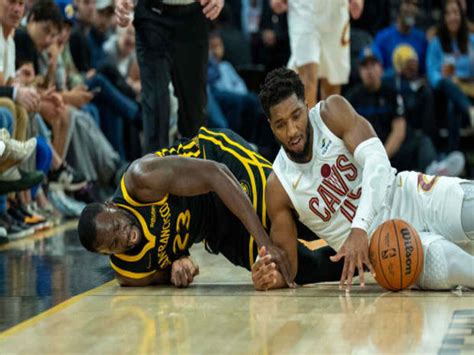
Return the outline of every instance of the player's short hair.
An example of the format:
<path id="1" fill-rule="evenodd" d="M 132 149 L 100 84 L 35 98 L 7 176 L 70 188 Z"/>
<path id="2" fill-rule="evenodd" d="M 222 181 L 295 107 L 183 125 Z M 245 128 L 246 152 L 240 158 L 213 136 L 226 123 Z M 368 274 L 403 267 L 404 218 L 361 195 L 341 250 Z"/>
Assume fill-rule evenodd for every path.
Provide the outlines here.
<path id="1" fill-rule="evenodd" d="M 63 18 L 59 7 L 54 1 L 50 0 L 41 0 L 36 3 L 31 9 L 30 14 L 29 12 L 27 19 L 29 23 L 31 19 L 36 22 L 46 22 L 50 21 L 60 31 L 62 28 L 63 22 Z"/>
<path id="2" fill-rule="evenodd" d="M 79 220 L 78 227 L 78 232 L 80 241 L 83 246 L 88 250 L 92 252 L 97 252 L 96 240 L 97 234 L 96 217 L 101 213 L 105 211 L 106 209 L 105 205 L 100 203 L 93 203 L 86 206 L 82 212 Z"/>
<path id="3" fill-rule="evenodd" d="M 260 91 L 259 96 L 264 112 L 268 119 L 270 119 L 270 108 L 278 104 L 292 95 L 295 94 L 299 100 L 305 101 L 304 94 L 304 86 L 297 73 L 292 70 L 283 67 L 271 71 L 266 77 Z"/>

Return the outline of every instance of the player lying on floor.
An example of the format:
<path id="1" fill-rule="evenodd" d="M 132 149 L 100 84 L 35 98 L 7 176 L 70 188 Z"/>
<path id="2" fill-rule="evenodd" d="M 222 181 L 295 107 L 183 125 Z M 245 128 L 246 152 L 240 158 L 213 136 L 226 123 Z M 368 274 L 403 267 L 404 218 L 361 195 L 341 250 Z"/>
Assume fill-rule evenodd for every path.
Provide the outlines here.
<path id="1" fill-rule="evenodd" d="M 251 270 L 260 247 L 264 246 L 268 254 L 267 258 L 276 266 L 275 272 L 284 279 L 287 286 L 293 286 L 293 279 L 299 284 L 338 280 L 342 270 L 342 263 L 332 263 L 329 258 L 335 251 L 327 247 L 313 252 L 299 242 L 296 247 L 298 251 L 298 269 L 290 279 L 290 266 L 286 255 L 269 240 L 266 230 L 270 225 L 266 214 L 265 193 L 266 179 L 271 172 L 271 164 L 261 156 L 253 151 L 248 143 L 231 131 L 213 131 L 202 127 L 197 137 L 144 157 L 132 163 L 125 173 L 111 202 L 104 204 L 95 203 L 87 206 L 80 217 L 78 231 L 81 242 L 86 249 L 108 255 L 118 281 L 122 286 L 142 286 L 172 282 L 178 286 L 187 286 L 199 270 L 188 257 L 190 248 L 194 243 L 203 242 L 210 253 L 221 253 L 234 264 Z M 306 239 L 316 237 L 302 231 L 299 235 Z"/>
<path id="2" fill-rule="evenodd" d="M 368 121 L 358 114 L 342 96 L 334 95 L 309 110 L 305 102 L 303 85 L 296 72 L 283 68 L 269 73 L 262 87 L 260 98 L 275 138 L 282 144 L 266 186 L 266 199 L 271 225 L 270 237 L 276 245 L 286 251 L 291 263 L 291 279 L 296 275 L 298 263 L 296 217 L 305 225 L 338 252 L 331 258 L 334 262 L 345 261 L 339 284 L 350 289 L 355 270 L 359 270 L 361 286 L 364 284 L 364 265 L 372 270 L 368 255 L 368 238 L 378 225 L 389 219 L 403 219 L 412 225 L 420 235 L 424 251 L 424 270 L 415 284 L 422 289 L 447 289 L 459 285 L 474 288 L 474 257 L 461 249 L 457 244 L 472 242 L 474 238 L 474 182 L 457 178 L 428 176 L 415 172 L 397 172 L 391 166 L 384 147 Z M 262 289 L 285 287 L 282 278 L 274 276 Z M 264 272 L 254 271 L 261 277 L 269 272 L 273 273 L 270 261 L 264 260 L 255 266 L 267 265 Z"/>

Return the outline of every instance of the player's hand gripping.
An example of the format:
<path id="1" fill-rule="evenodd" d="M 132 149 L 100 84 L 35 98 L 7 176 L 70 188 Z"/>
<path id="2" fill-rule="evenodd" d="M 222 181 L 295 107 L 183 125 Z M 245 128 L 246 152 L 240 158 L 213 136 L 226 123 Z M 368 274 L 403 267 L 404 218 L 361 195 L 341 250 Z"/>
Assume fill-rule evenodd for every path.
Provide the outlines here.
<path id="1" fill-rule="evenodd" d="M 266 291 L 271 288 L 277 287 L 277 284 L 285 284 L 285 283 L 281 274 L 276 268 L 276 264 L 272 261 L 271 256 L 267 254 L 265 246 L 264 246 L 259 249 L 258 257 L 252 267 L 251 271 L 252 275 L 252 279 L 255 289 L 259 291 Z"/>
<path id="2" fill-rule="evenodd" d="M 199 269 L 198 265 L 194 263 L 190 257 L 183 257 L 173 262 L 171 269 L 171 283 L 177 287 L 182 287 L 184 288 L 189 286 L 193 281 L 194 277 L 199 274 Z"/>
<path id="3" fill-rule="evenodd" d="M 291 288 L 295 288 L 296 286 L 292 277 L 291 276 L 291 266 L 290 261 L 286 252 L 286 251 L 272 244 L 265 246 L 267 255 L 270 256 L 272 261 L 276 264 L 280 271 L 284 279 L 286 284 Z"/>
<path id="4" fill-rule="evenodd" d="M 364 264 L 368 267 L 371 273 L 375 276 L 375 273 L 368 256 L 368 235 L 363 229 L 353 228 L 349 236 L 339 250 L 336 255 L 330 257 L 331 261 L 337 262 L 342 258 L 344 258 L 344 265 L 340 281 L 340 288 L 343 288 L 346 283 L 346 292 L 350 291 L 352 284 L 352 280 L 356 267 L 357 267 L 360 279 L 360 284 L 363 288 L 365 286 L 364 273 Z"/>

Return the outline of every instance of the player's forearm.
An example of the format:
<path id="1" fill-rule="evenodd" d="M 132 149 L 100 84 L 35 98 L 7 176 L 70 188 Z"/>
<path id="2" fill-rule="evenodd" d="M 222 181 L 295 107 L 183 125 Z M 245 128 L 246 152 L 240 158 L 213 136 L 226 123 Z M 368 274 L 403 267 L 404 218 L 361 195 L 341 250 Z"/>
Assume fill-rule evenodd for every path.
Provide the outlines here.
<path id="1" fill-rule="evenodd" d="M 213 189 L 226 206 L 244 225 L 250 234 L 254 237 L 255 241 L 259 247 L 267 245 L 271 242 L 256 213 L 249 199 L 242 189 L 234 176 L 226 166 L 222 165 L 221 164 L 220 169 L 219 179 L 213 179 Z"/>
<path id="2" fill-rule="evenodd" d="M 362 193 L 356 213 L 352 225 L 352 229 L 361 229 L 367 232 L 377 212 L 381 209 L 390 178 L 393 174 L 387 155 L 383 146 L 378 138 L 372 138 L 361 143 L 355 150 L 354 156 L 357 163 L 363 167 L 362 178 Z"/>

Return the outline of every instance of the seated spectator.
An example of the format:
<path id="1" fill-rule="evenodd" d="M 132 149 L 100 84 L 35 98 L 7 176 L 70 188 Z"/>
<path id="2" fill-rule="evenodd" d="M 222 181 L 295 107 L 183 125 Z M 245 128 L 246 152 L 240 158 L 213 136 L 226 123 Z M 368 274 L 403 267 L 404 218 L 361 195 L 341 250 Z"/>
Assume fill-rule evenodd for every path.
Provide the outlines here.
<path id="1" fill-rule="evenodd" d="M 394 52 L 393 59 L 395 72 L 393 76 L 388 78 L 393 84 L 401 95 L 403 99 L 405 107 L 405 117 L 409 126 L 422 132 L 434 140 L 437 136 L 436 125 L 434 113 L 434 97 L 433 92 L 424 77 L 420 76 L 419 71 L 419 61 L 418 56 L 414 48 L 407 44 L 399 46 Z"/>
<path id="2" fill-rule="evenodd" d="M 449 150 L 459 149 L 460 143 L 460 131 L 463 126 L 474 126 L 474 111 L 472 104 L 474 97 L 474 34 L 469 34 L 465 15 L 458 0 L 447 0 L 443 8 L 443 12 L 437 30 L 437 36 L 433 38 L 428 47 L 427 60 L 427 73 L 430 84 L 447 102 L 448 111 L 447 115 L 449 135 Z"/>
<path id="3" fill-rule="evenodd" d="M 395 24 L 378 32 L 375 38 L 375 45 L 381 53 L 384 72 L 386 76 L 393 75 L 393 54 L 396 48 L 402 44 L 408 44 L 412 46 L 417 53 L 420 64 L 419 70 L 422 75 L 425 71 L 425 59 L 426 55 L 427 41 L 424 33 L 415 27 L 415 21 L 418 10 L 418 0 L 402 0 L 399 9 L 397 19 Z"/>
<path id="4" fill-rule="evenodd" d="M 133 89 L 134 97 L 138 99 L 141 92 L 141 87 L 138 64 L 136 55 L 135 38 L 135 30 L 132 24 L 125 28 L 117 27 L 117 33 L 110 36 L 110 38 L 104 43 L 103 48 L 107 57 L 106 61 L 116 66 L 117 69 L 129 86 Z"/>
<path id="5" fill-rule="evenodd" d="M 219 105 L 224 115 L 227 119 L 227 125 L 232 129 L 244 137 L 248 141 L 260 146 L 268 146 L 268 141 L 263 136 L 262 131 L 268 128 L 264 115 L 259 103 L 258 97 L 255 93 L 249 92 L 245 84 L 233 67 L 229 62 L 223 60 L 225 51 L 223 42 L 220 36 L 217 32 L 212 32 L 209 37 L 210 47 L 209 72 L 209 83 L 212 95 Z"/>
<path id="6" fill-rule="evenodd" d="M 401 96 L 390 83 L 382 82 L 383 69 L 382 64 L 382 56 L 376 47 L 368 46 L 361 51 L 359 59 L 359 68 L 362 84 L 355 87 L 348 93 L 347 97 L 358 113 L 365 117 L 372 125 L 375 131 L 383 143 L 393 166 L 399 170 L 412 170 L 425 171 L 429 164 L 436 160 L 436 152 L 430 139 L 425 135 L 416 133 L 407 123 L 403 101 Z M 445 171 L 446 175 L 458 175 L 462 167 L 454 166 L 453 170 Z M 446 165 L 451 168 L 452 164 Z"/>

